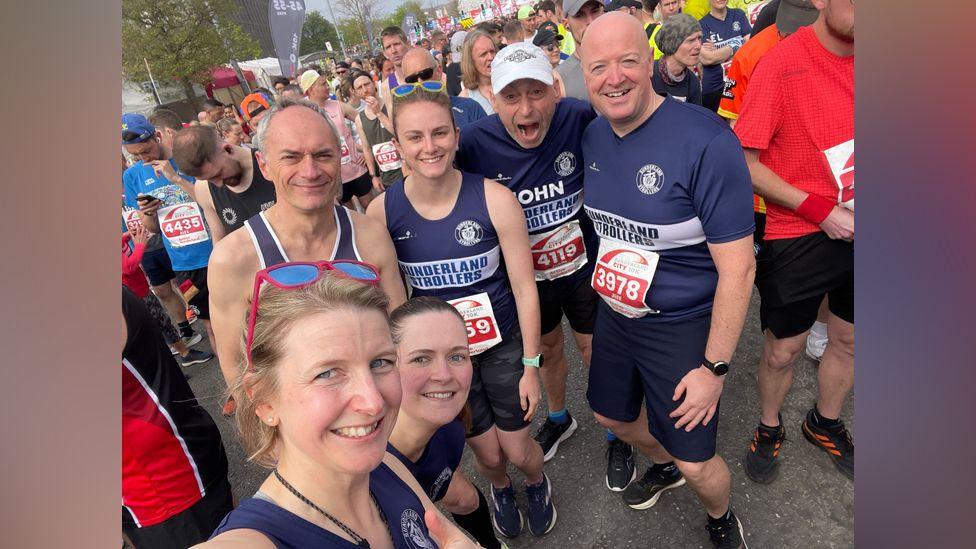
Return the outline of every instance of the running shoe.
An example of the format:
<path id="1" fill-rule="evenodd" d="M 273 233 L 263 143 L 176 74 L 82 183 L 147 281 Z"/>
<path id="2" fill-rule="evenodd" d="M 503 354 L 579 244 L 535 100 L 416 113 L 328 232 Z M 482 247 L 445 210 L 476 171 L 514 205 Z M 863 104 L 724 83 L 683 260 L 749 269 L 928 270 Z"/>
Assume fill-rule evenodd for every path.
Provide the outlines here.
<path id="1" fill-rule="evenodd" d="M 821 359 L 825 350 L 828 340 L 826 336 L 822 337 L 816 334 L 811 330 L 806 338 L 805 351 L 806 356 L 812 360 L 819 362 Z"/>
<path id="2" fill-rule="evenodd" d="M 187 367 L 193 365 L 207 362 L 214 357 L 213 353 L 206 351 L 201 351 L 190 349 L 187 355 L 179 358 L 179 360 L 182 367 Z"/>
<path id="3" fill-rule="evenodd" d="M 805 438 L 814 445 L 827 453 L 836 468 L 852 481 L 854 477 L 854 447 L 852 439 L 842 421 L 837 428 L 827 429 L 817 426 L 813 418 L 814 410 L 810 409 L 801 426 Z"/>
<path id="4" fill-rule="evenodd" d="M 234 415 L 236 411 L 236 401 L 233 396 L 229 396 L 223 407 L 221 412 L 224 417 L 230 417 Z"/>
<path id="5" fill-rule="evenodd" d="M 502 489 L 498 489 L 493 486 L 491 487 L 492 505 L 493 509 L 492 516 L 492 521 L 495 528 L 501 535 L 510 538 L 516 537 L 521 533 L 523 525 L 523 516 L 516 503 L 514 488 L 509 477 L 509 486 Z"/>
<path id="6" fill-rule="evenodd" d="M 667 490 L 679 487 L 685 484 L 686 480 L 676 466 L 672 463 L 666 466 L 656 465 L 649 467 L 642 477 L 629 484 L 622 494 L 623 501 L 630 507 L 639 510 L 647 509 L 655 505 L 663 492 Z"/>
<path id="7" fill-rule="evenodd" d="M 618 438 L 608 443 L 607 453 L 607 459 L 606 486 L 612 491 L 619 492 L 624 490 L 636 477 L 636 470 L 633 457 L 633 450 L 631 446 Z"/>
<path id="8" fill-rule="evenodd" d="M 710 520 L 706 527 L 713 545 L 716 549 L 749 549 L 744 539 L 744 532 L 740 521 L 730 509 L 726 517 L 722 520 L 714 524 Z"/>
<path id="9" fill-rule="evenodd" d="M 191 347 L 202 341 L 202 334 L 191 331 L 189 334 L 184 334 L 183 341 L 187 347 Z"/>
<path id="10" fill-rule="evenodd" d="M 775 480 L 778 472 L 778 454 L 782 443 L 785 439 L 785 429 L 780 415 L 780 425 L 772 429 L 761 424 L 757 426 L 745 458 L 745 469 L 747 477 L 756 483 L 768 484 Z"/>
<path id="11" fill-rule="evenodd" d="M 196 322 L 198 317 L 192 308 L 188 307 L 185 315 L 186 319 L 189 324 L 192 324 Z"/>
<path id="12" fill-rule="evenodd" d="M 568 420 L 560 424 L 555 423 L 547 417 L 541 429 L 534 435 L 534 439 L 539 443 L 543 450 L 544 454 L 544 461 L 548 461 L 555 456 L 560 443 L 564 441 L 574 434 L 578 426 L 577 420 L 567 413 Z"/>
<path id="13" fill-rule="evenodd" d="M 528 503 L 528 522 L 530 530 L 534 536 L 541 536 L 550 532 L 556 523 L 557 515 L 551 496 L 551 485 L 548 478 L 544 473 L 542 482 L 534 486 L 526 485 L 526 495 Z"/>

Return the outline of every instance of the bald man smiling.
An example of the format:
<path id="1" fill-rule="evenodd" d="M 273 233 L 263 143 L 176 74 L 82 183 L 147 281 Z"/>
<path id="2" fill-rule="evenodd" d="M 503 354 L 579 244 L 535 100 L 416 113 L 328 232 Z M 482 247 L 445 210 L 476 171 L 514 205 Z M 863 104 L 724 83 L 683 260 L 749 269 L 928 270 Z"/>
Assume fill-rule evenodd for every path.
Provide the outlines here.
<path id="1" fill-rule="evenodd" d="M 755 270 L 752 243 L 751 180 L 739 142 L 723 120 L 703 108 L 658 95 L 651 89 L 652 53 L 640 22 L 628 15 L 612 11 L 590 23 L 580 52 L 583 74 L 592 106 L 604 115 L 589 125 L 583 135 L 584 205 L 600 241 L 591 283 L 602 300 L 597 313 L 587 396 L 598 422 L 649 457 L 654 465 L 622 492 L 623 500 L 635 510 L 652 507 L 664 491 L 689 484 L 708 513 L 707 531 L 715 548 L 745 548 L 741 523 L 730 509 L 730 473 L 724 460 L 716 454 L 719 403 L 730 361 L 743 326 Z"/>

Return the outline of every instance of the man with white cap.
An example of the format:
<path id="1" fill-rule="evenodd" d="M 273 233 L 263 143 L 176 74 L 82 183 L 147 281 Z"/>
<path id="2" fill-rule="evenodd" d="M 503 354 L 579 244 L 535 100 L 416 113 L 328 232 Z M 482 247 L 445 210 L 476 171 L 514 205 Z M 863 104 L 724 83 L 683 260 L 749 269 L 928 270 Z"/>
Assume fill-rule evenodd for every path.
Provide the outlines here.
<path id="1" fill-rule="evenodd" d="M 595 252 L 596 240 L 591 224 L 582 211 L 583 170 L 581 140 L 583 130 L 597 116 L 587 103 L 571 98 L 561 100 L 553 84 L 553 74 L 548 57 L 541 48 L 524 41 L 504 47 L 492 62 L 492 83 L 494 114 L 468 127 L 462 132 L 456 162 L 461 170 L 481 174 L 510 188 L 521 204 L 527 221 L 540 303 L 543 363 L 541 373 L 550 411 L 547 420 L 535 437 L 543 448 L 546 461 L 554 456 L 560 443 L 570 437 L 577 428 L 577 422 L 565 409 L 567 367 L 561 322 L 565 313 L 585 364 L 589 361 L 597 298 L 589 284 L 593 261 L 587 255 Z"/>
<path id="2" fill-rule="evenodd" d="M 585 100 L 589 100 L 580 64 L 579 49 L 582 45 L 583 34 L 589 24 L 595 19 L 604 13 L 604 4 L 598 0 L 563 0 L 562 4 L 565 20 L 565 26 L 570 32 L 577 46 L 577 50 L 556 69 L 563 83 L 564 96 Z"/>
<path id="3" fill-rule="evenodd" d="M 444 70 L 448 93 L 451 96 L 458 96 L 461 92 L 461 70 L 462 48 L 465 39 L 467 35 L 467 31 L 460 31 L 453 34 L 450 40 L 450 56 L 449 63 Z"/>

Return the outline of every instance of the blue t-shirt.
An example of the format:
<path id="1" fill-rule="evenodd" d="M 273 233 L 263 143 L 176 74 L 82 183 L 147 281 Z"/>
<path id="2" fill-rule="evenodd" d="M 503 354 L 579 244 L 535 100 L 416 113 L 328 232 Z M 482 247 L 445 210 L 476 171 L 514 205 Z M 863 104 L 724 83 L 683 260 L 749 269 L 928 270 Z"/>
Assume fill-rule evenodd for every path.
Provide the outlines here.
<path id="1" fill-rule="evenodd" d="M 508 132 L 496 113 L 462 131 L 456 161 L 462 171 L 478 173 L 511 189 L 522 206 L 530 235 L 537 280 L 555 279 L 573 281 L 590 276 L 597 240 L 591 224 L 583 212 L 583 171 L 581 139 L 583 130 L 597 116 L 588 103 L 572 98 L 564 98 L 558 102 L 546 135 L 538 147 L 530 149 L 523 148 Z M 577 220 L 582 234 L 581 245 L 590 258 L 583 267 L 566 275 L 557 265 L 571 260 L 566 254 L 567 239 L 560 240 L 560 229 Z"/>
<path id="2" fill-rule="evenodd" d="M 451 109 L 455 124 L 459 128 L 463 128 L 469 124 L 478 120 L 485 118 L 487 115 L 484 110 L 478 102 L 470 98 L 455 96 L 450 96 Z"/>
<path id="3" fill-rule="evenodd" d="M 412 474 L 433 502 L 441 500 L 446 494 L 454 473 L 460 465 L 465 443 L 465 428 L 461 420 L 456 420 L 439 428 L 433 435 L 416 462 L 411 461 L 397 450 L 391 443 L 387 445 L 388 452 L 399 459 Z"/>
<path id="4" fill-rule="evenodd" d="M 163 202 L 157 213 L 164 246 L 169 256 L 174 271 L 189 271 L 206 267 L 212 250 L 212 241 L 201 209 L 185 191 L 176 184 L 156 174 L 152 167 L 139 161 L 122 173 L 124 200 L 126 207 L 138 209 L 137 196 L 146 195 L 154 196 Z M 192 183 L 194 179 L 176 171 L 180 176 Z M 176 169 L 175 163 L 170 159 L 171 165 Z"/>
<path id="5" fill-rule="evenodd" d="M 654 311 L 641 319 L 651 322 L 665 322 L 673 319 L 694 317 L 711 311 L 718 275 L 706 243 L 724 243 L 750 236 L 754 229 L 751 179 L 739 141 L 723 120 L 708 110 L 667 97 L 647 121 L 623 138 L 616 136 L 605 118 L 599 118 L 589 125 L 583 136 L 585 208 L 602 243 L 609 247 L 621 243 L 628 247 L 658 253 L 658 264 L 643 302 Z"/>
<path id="6" fill-rule="evenodd" d="M 731 46 L 736 50 L 745 43 L 745 38 L 751 34 L 752 30 L 745 13 L 741 9 L 729 8 L 724 22 L 709 14 L 705 15 L 700 21 L 703 34 L 703 41 L 712 41 L 716 48 Z M 702 85 L 702 93 L 710 93 L 723 89 L 724 77 L 724 64 L 703 66 Z M 731 58 L 726 63 L 731 63 Z"/>

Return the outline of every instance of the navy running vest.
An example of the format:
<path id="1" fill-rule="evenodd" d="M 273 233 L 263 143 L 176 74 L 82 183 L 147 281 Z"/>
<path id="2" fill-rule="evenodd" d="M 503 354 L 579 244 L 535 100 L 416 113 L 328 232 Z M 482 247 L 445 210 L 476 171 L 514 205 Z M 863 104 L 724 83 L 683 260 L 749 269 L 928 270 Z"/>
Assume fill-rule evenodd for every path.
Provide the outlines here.
<path id="1" fill-rule="evenodd" d="M 248 219 L 244 224 L 258 253 L 261 264 L 261 269 L 290 261 L 277 236 L 267 221 L 263 211 Z M 333 210 L 336 222 L 336 243 L 331 256 L 324 259 L 329 260 L 343 259 L 363 261 L 356 245 L 354 226 L 348 211 L 344 207 L 336 205 Z"/>
<path id="2" fill-rule="evenodd" d="M 264 499 L 250 498 L 241 502 L 235 510 L 228 514 L 214 532 L 213 537 L 230 530 L 241 529 L 255 530 L 265 535 L 280 549 L 355 549 L 356 545 Z M 380 464 L 370 475 L 370 490 L 378 503 L 387 521 L 395 549 L 436 549 L 438 545 L 430 538 L 424 519 L 425 510 L 416 494 L 385 464 Z"/>
<path id="3" fill-rule="evenodd" d="M 462 172 L 462 181 L 454 209 L 445 217 L 437 221 L 428 220 L 416 212 L 406 195 L 403 183 L 395 184 L 386 192 L 385 205 L 387 228 L 393 240 L 401 270 L 412 288 L 412 296 L 434 296 L 448 301 L 488 293 L 501 336 L 507 335 L 516 321 L 515 302 L 504 266 L 497 234 L 489 216 L 485 196 L 483 175 Z"/>
<path id="4" fill-rule="evenodd" d="M 208 182 L 211 197 L 215 210 L 227 235 L 241 227 L 246 220 L 258 213 L 267 209 L 276 202 L 276 193 L 273 182 L 265 179 L 259 168 L 254 151 L 252 151 L 252 176 L 250 185 L 245 191 L 238 193 L 223 185 L 217 186 Z"/>
<path id="5" fill-rule="evenodd" d="M 401 461 L 413 475 L 432 501 L 436 502 L 443 498 L 447 491 L 455 470 L 459 467 L 465 443 L 465 428 L 460 420 L 455 420 L 436 430 L 418 459 L 415 463 L 402 454 L 391 444 L 387 444 L 387 451 Z"/>

